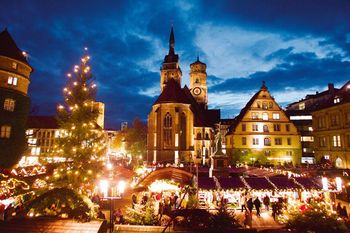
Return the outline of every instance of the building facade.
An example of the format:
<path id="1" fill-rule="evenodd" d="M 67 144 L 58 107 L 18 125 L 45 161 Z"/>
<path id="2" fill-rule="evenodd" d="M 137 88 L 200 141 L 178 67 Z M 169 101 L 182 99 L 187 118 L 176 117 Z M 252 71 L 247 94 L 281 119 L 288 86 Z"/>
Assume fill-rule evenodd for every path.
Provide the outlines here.
<path id="1" fill-rule="evenodd" d="M 147 154 L 147 160 L 154 163 L 163 162 L 177 163 L 186 162 L 207 163 L 213 151 L 214 125 L 220 122 L 220 110 L 208 110 L 207 104 L 208 100 L 207 92 L 208 90 L 206 82 L 207 77 L 206 72 L 206 64 L 201 62 L 199 59 L 190 65 L 190 87 L 181 87 L 182 72 L 179 63 L 179 57 L 175 52 L 175 39 L 172 27 L 170 34 L 169 43 L 169 52 L 165 57 L 161 68 L 160 81 L 161 93 L 153 105 L 148 117 Z"/>
<path id="2" fill-rule="evenodd" d="M 350 168 L 350 80 L 345 85 L 336 91 L 332 98 L 323 101 L 317 110 L 312 112 L 313 122 L 313 133 L 315 144 L 315 155 L 317 162 L 321 163 L 328 162 L 338 168 Z"/>
<path id="3" fill-rule="evenodd" d="M 300 164 L 301 151 L 300 136 L 298 130 L 271 96 L 264 82 L 261 88 L 250 100 L 235 119 L 234 124 L 230 127 L 229 131 L 226 135 L 226 151 L 232 162 L 241 162 L 267 164 L 282 164 L 289 163 Z"/>
<path id="4" fill-rule="evenodd" d="M 6 28 L 4 31 L 0 33 L 0 167 L 10 167 L 17 163 L 25 150 L 26 142 L 25 133 L 30 101 L 27 94 L 30 81 L 30 75 L 33 70 L 29 64 L 26 57 L 26 53 L 19 49 Z"/>

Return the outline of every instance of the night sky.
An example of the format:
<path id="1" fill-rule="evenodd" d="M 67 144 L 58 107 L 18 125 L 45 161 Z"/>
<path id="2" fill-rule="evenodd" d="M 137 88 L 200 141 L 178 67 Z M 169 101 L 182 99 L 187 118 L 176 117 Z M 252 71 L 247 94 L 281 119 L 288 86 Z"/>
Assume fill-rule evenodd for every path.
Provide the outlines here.
<path id="1" fill-rule="evenodd" d="M 207 65 L 209 96 L 209 108 L 221 108 L 222 118 L 233 118 L 260 87 L 263 79 L 278 103 L 284 107 L 289 103 L 299 100 L 306 95 L 325 90 L 331 81 L 338 88 L 350 79 L 350 1 L 281 0 L 201 1 L 120 1 L 48 1 L 29 1 L 1 0 L 0 15 L 0 31 L 7 27 L 21 49 L 29 52 L 29 61 L 35 70 L 31 77 L 29 92 L 34 112 L 39 115 L 54 115 L 57 104 L 63 102 L 62 90 L 67 80 L 66 76 L 79 61 L 84 47 L 88 47 L 91 58 L 91 67 L 98 85 L 98 100 L 106 104 L 106 128 L 120 128 L 120 121 L 130 121 L 137 116 L 145 121 L 160 90 L 160 67 L 163 59 L 167 52 L 170 27 L 174 24 L 175 40 L 175 49 L 180 57 L 180 63 L 183 73 L 183 85 L 188 84 L 189 72 L 189 65 L 196 60 L 197 53 Z"/>

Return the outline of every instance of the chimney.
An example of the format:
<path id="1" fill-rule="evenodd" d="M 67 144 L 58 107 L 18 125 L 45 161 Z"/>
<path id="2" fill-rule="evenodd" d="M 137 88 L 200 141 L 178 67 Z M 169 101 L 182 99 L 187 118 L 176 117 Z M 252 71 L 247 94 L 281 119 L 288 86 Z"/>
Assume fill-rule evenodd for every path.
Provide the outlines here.
<path id="1" fill-rule="evenodd" d="M 334 84 L 332 83 L 328 83 L 328 88 L 329 92 L 333 93 L 334 91 Z"/>

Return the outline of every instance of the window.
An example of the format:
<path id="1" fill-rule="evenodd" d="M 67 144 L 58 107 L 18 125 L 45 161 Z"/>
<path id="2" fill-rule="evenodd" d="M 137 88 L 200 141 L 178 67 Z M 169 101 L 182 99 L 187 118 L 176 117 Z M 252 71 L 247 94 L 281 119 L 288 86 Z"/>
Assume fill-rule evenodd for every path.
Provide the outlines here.
<path id="1" fill-rule="evenodd" d="M 5 98 L 4 105 L 4 110 L 10 111 L 13 112 L 15 107 L 15 100 L 8 98 L 6 100 Z"/>
<path id="2" fill-rule="evenodd" d="M 264 120 L 268 120 L 268 113 L 264 112 L 262 115 L 262 119 Z"/>
<path id="3" fill-rule="evenodd" d="M 275 145 L 282 145 L 282 138 L 275 138 Z"/>
<path id="4" fill-rule="evenodd" d="M 293 154 L 293 152 L 291 151 L 286 151 L 286 155 L 288 156 L 292 156 Z"/>
<path id="5" fill-rule="evenodd" d="M 246 145 L 246 137 L 242 137 L 242 145 Z"/>
<path id="6" fill-rule="evenodd" d="M 263 105 L 263 109 L 268 109 L 267 101 L 266 103 L 264 100 Z"/>
<path id="7" fill-rule="evenodd" d="M 326 137 L 320 137 L 319 140 L 319 146 L 322 147 L 326 147 L 327 143 L 326 142 Z"/>
<path id="8" fill-rule="evenodd" d="M 242 124 L 242 131 L 246 131 L 246 124 Z"/>
<path id="9" fill-rule="evenodd" d="M 258 126 L 257 124 L 253 124 L 252 127 L 252 131 L 256 131 L 254 132 L 259 131 Z"/>
<path id="10" fill-rule="evenodd" d="M 269 102 L 269 108 L 273 108 L 273 103 L 271 102 Z"/>
<path id="11" fill-rule="evenodd" d="M 290 130 L 290 125 L 288 124 L 286 124 L 286 131 L 289 132 Z"/>
<path id="12" fill-rule="evenodd" d="M 265 156 L 271 156 L 271 151 L 270 150 L 266 150 L 265 152 Z"/>
<path id="13" fill-rule="evenodd" d="M 12 62 L 12 67 L 13 69 L 17 69 L 18 65 L 16 62 Z"/>
<path id="14" fill-rule="evenodd" d="M 332 137 L 332 141 L 333 147 L 341 147 L 341 140 L 340 135 L 335 135 Z"/>
<path id="15" fill-rule="evenodd" d="M 331 126 L 338 126 L 339 124 L 339 115 L 337 114 L 333 114 L 331 115 L 330 116 Z"/>
<path id="16" fill-rule="evenodd" d="M 0 138 L 10 138 L 11 130 L 11 126 L 5 125 L 3 126 L 1 126 L 0 134 Z"/>
<path id="17" fill-rule="evenodd" d="M 261 108 L 261 102 L 259 100 L 257 103 L 257 108 Z"/>
<path id="18" fill-rule="evenodd" d="M 350 124 L 350 112 L 346 112 L 345 115 L 345 122 L 346 124 Z"/>
<path id="19" fill-rule="evenodd" d="M 325 128 L 326 126 L 326 120 L 324 116 L 322 116 L 317 119 L 318 121 L 318 128 Z"/>
<path id="20" fill-rule="evenodd" d="M 207 133 L 205 133 L 205 140 L 209 140 L 209 134 Z"/>
<path id="21" fill-rule="evenodd" d="M 299 103 L 299 107 L 298 105 L 299 109 L 300 110 L 304 110 L 305 108 L 305 103 Z"/>
<path id="22" fill-rule="evenodd" d="M 264 145 L 266 146 L 270 146 L 271 144 L 271 139 L 269 138 L 264 138 Z"/>
<path id="23" fill-rule="evenodd" d="M 313 136 L 301 136 L 301 141 L 304 142 L 313 142 L 314 140 Z"/>
<path id="24" fill-rule="evenodd" d="M 259 138 L 253 138 L 253 145 L 259 145 Z"/>
<path id="25" fill-rule="evenodd" d="M 340 102 L 340 98 L 339 97 L 335 97 L 334 100 L 334 104 L 335 104 Z"/>
<path id="26" fill-rule="evenodd" d="M 274 127 L 274 131 L 280 131 L 281 127 L 280 128 L 280 124 L 275 124 L 273 125 Z"/>
<path id="27" fill-rule="evenodd" d="M 172 118 L 170 114 L 171 113 L 167 113 L 164 118 L 164 146 L 171 146 L 172 144 Z"/>
<path id="28" fill-rule="evenodd" d="M 280 119 L 280 114 L 278 113 L 273 113 L 273 119 L 276 120 Z"/>
<path id="29" fill-rule="evenodd" d="M 287 143 L 288 145 L 292 145 L 292 139 L 291 138 L 287 138 Z"/>
<path id="30" fill-rule="evenodd" d="M 269 130 L 267 125 L 264 125 L 263 128 L 264 133 L 265 132 L 269 132 Z"/>
<path id="31" fill-rule="evenodd" d="M 258 119 L 259 117 L 259 113 L 255 112 L 252 112 L 252 119 Z"/>
<path id="32" fill-rule="evenodd" d="M 199 133 L 201 132 L 197 133 L 197 140 L 200 140 L 201 138 L 201 133 Z"/>
<path id="33" fill-rule="evenodd" d="M 8 84 L 11 85 L 17 86 L 17 81 L 18 81 L 17 77 L 10 77 L 12 76 L 8 77 Z"/>

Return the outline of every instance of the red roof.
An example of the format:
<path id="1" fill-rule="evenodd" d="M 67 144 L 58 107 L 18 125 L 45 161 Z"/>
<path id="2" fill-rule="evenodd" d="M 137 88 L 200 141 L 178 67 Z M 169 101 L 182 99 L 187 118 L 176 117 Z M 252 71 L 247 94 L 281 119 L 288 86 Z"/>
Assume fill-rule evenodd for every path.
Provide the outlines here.
<path id="1" fill-rule="evenodd" d="M 15 42 L 7 30 L 6 28 L 5 30 L 0 33 L 0 56 L 3 56 L 11 58 L 22 62 L 29 66 L 30 66 L 26 58 L 22 53 L 22 52 L 17 46 Z"/>

